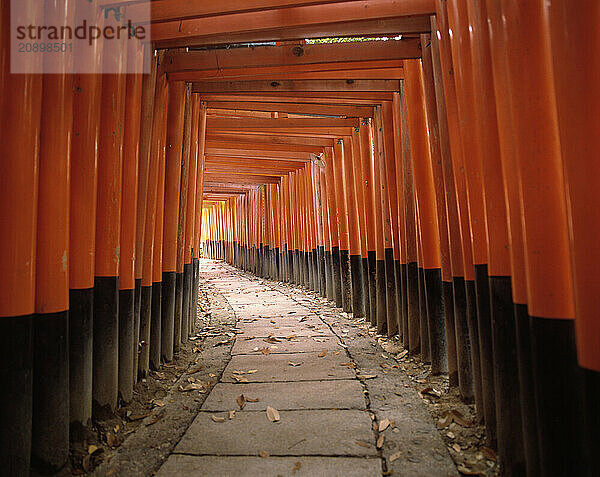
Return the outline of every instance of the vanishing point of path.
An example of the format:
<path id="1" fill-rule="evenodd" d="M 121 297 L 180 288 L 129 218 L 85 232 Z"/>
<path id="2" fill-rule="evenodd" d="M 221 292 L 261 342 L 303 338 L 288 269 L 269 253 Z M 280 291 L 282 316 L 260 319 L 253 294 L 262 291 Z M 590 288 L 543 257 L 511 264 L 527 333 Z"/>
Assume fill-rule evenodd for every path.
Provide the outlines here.
<path id="1" fill-rule="evenodd" d="M 369 476 L 390 475 L 456 475 L 456 470 L 427 412 L 402 372 L 394 368 L 384 374 L 380 365 L 383 350 L 350 318 L 340 319 L 334 308 L 315 296 L 280 283 L 262 280 L 222 263 L 205 260 L 201 263 L 203 277 L 231 304 L 236 319 L 230 359 L 218 381 L 212 388 L 196 417 L 156 475 L 161 476 Z"/>

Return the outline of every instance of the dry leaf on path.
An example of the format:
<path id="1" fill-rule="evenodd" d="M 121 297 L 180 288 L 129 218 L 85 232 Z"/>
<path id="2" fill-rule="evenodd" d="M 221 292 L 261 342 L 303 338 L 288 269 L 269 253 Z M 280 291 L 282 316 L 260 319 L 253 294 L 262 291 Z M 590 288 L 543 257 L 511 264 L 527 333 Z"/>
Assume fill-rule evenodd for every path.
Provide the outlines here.
<path id="1" fill-rule="evenodd" d="M 229 420 L 230 420 L 234 419 L 236 411 L 234 410 L 230 410 L 228 414 L 228 416 Z"/>
<path id="2" fill-rule="evenodd" d="M 322 357 L 321 358 L 326 356 L 327 354 L 327 350 L 324 350 L 320 353 L 319 353 L 318 357 Z"/>
<path id="3" fill-rule="evenodd" d="M 389 427 L 390 423 L 389 419 L 385 418 L 381 421 L 380 421 L 378 429 L 379 432 L 382 432 Z"/>
<path id="4" fill-rule="evenodd" d="M 495 461 L 497 460 L 497 456 L 495 452 L 491 448 L 484 446 L 480 449 L 480 451 L 486 459 L 490 460 Z"/>
<path id="5" fill-rule="evenodd" d="M 98 447 L 94 445 L 89 445 L 88 450 L 88 454 L 91 455 L 95 453 L 98 449 Z"/>
<path id="6" fill-rule="evenodd" d="M 391 455 L 390 454 L 389 461 L 390 463 L 393 462 L 398 459 L 402 456 L 402 452 L 397 452 Z"/>
<path id="7" fill-rule="evenodd" d="M 302 362 L 290 362 L 292 361 L 288 362 L 288 365 L 295 367 L 299 366 L 303 364 Z"/>
<path id="8" fill-rule="evenodd" d="M 377 377 L 377 375 L 376 374 L 372 374 L 362 375 L 360 374 L 356 376 L 358 377 L 356 378 L 361 379 L 372 379 Z"/>
<path id="9" fill-rule="evenodd" d="M 272 407 L 271 406 L 267 406 L 266 411 L 267 416 L 270 421 L 272 422 L 276 422 L 280 421 L 280 415 L 278 411 Z"/>
<path id="10" fill-rule="evenodd" d="M 218 416 L 212 415 L 211 416 L 211 420 L 212 418 L 213 422 L 220 423 L 225 422 L 225 417 Z"/>
<path id="11" fill-rule="evenodd" d="M 427 387 L 423 389 L 420 392 L 421 395 L 427 395 L 432 396 L 436 398 L 440 398 L 442 394 L 441 391 L 439 391 L 432 387 Z"/>
<path id="12" fill-rule="evenodd" d="M 455 451 L 460 453 L 462 450 L 461 446 L 459 444 L 455 443 L 451 446 L 454 451 L 455 449 Z"/>
<path id="13" fill-rule="evenodd" d="M 246 401 L 245 396 L 242 394 L 238 396 L 236 400 L 239 407 L 242 409 L 245 407 Z"/>
<path id="14" fill-rule="evenodd" d="M 257 370 L 259 369 L 253 369 L 249 370 L 245 373 L 248 374 L 254 374 L 259 371 Z"/>
<path id="15" fill-rule="evenodd" d="M 294 475 L 300 470 L 302 466 L 301 462 L 296 462 L 292 471 L 292 475 Z"/>
<path id="16" fill-rule="evenodd" d="M 357 439 L 356 444 L 358 445 L 365 448 L 370 448 L 372 447 L 371 444 L 368 443 L 363 441 L 358 441 Z"/>
<path id="17" fill-rule="evenodd" d="M 381 434 L 377 440 L 376 445 L 377 449 L 381 449 L 383 446 L 385 438 L 385 435 L 383 434 Z"/>
<path id="18" fill-rule="evenodd" d="M 266 458 L 270 457 L 270 455 L 267 451 L 261 450 L 258 453 L 258 455 L 262 458 Z"/>
<path id="19" fill-rule="evenodd" d="M 253 402 L 251 403 L 259 402 L 259 398 L 251 398 L 245 397 L 246 402 Z"/>
<path id="20" fill-rule="evenodd" d="M 445 413 L 442 418 L 438 419 L 438 428 L 444 428 L 449 426 L 453 421 L 463 427 L 471 427 L 472 423 L 459 411 L 455 410 L 450 410 Z"/>
<path id="21" fill-rule="evenodd" d="M 487 473 L 481 470 L 467 468 L 465 465 L 461 464 L 457 465 L 457 469 L 461 474 L 468 475 L 473 475 L 482 477 L 486 477 Z"/>

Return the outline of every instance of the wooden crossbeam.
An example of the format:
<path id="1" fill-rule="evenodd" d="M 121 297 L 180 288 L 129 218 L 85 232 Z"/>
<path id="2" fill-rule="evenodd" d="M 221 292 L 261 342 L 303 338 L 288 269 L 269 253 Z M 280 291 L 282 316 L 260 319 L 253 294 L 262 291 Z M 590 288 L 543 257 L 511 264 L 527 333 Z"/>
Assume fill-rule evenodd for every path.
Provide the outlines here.
<path id="1" fill-rule="evenodd" d="M 256 118 L 207 118 L 206 129 L 216 130 L 231 129 L 237 130 L 252 129 L 276 129 L 280 128 L 285 129 L 296 129 L 330 127 L 358 127 L 360 123 L 357 118 L 274 118 L 270 119 Z"/>
<path id="2" fill-rule="evenodd" d="M 193 92 L 200 93 L 216 93 L 257 92 L 270 92 L 274 91 L 293 92 L 327 92 L 366 91 L 373 91 L 394 92 L 400 90 L 400 84 L 398 80 L 359 80 L 348 79 L 344 80 L 285 80 L 273 81 L 267 80 L 245 81 L 205 81 L 193 83 Z"/>
<path id="3" fill-rule="evenodd" d="M 265 134 L 259 135 L 242 132 L 235 132 L 228 131 L 216 133 L 207 130 L 206 137 L 207 141 L 215 141 L 234 142 L 241 145 L 251 144 L 255 144 L 270 150 L 313 152 L 313 148 L 318 147 L 318 148 L 332 146 L 333 144 L 331 140 L 292 137 L 288 137 L 280 135 L 273 135 Z"/>
<path id="4" fill-rule="evenodd" d="M 358 0 L 326 5 L 317 5 L 299 6 L 281 9 L 223 15 L 217 19 L 210 17 L 187 19 L 154 24 L 152 30 L 152 39 L 158 43 L 177 40 L 187 40 L 188 44 L 213 44 L 217 42 L 230 43 L 234 35 L 265 32 L 266 31 L 283 33 L 290 29 L 297 29 L 298 38 L 310 38 L 303 33 L 314 33 L 315 28 L 335 24 L 342 26 L 346 23 L 371 20 L 383 20 L 401 17 L 426 16 L 435 13 L 435 0 Z M 219 2 L 188 2 L 192 3 L 215 3 L 218 9 Z M 355 35 L 359 32 L 347 31 L 346 35 Z M 404 33 L 401 29 L 396 33 Z"/>
<path id="5" fill-rule="evenodd" d="M 368 106 L 336 105 L 301 103 L 250 102 L 248 101 L 243 102 L 225 101 L 207 101 L 207 108 L 218 110 L 221 109 L 230 109 L 256 111 L 276 112 L 306 114 L 338 116 L 355 117 L 372 117 L 373 113 L 373 108 Z"/>
<path id="6" fill-rule="evenodd" d="M 258 168 L 265 167 L 275 168 L 278 167 L 290 169 L 296 169 L 300 167 L 304 167 L 305 161 L 297 161 L 274 159 L 263 159 L 240 157 L 228 157 L 206 156 L 205 161 L 205 165 L 222 165 L 226 164 L 230 166 L 250 166 Z"/>
<path id="7" fill-rule="evenodd" d="M 207 173 L 205 175 L 205 181 L 212 182 L 217 182 L 227 184 L 263 184 L 267 183 L 276 184 L 280 182 L 280 177 L 272 175 L 251 176 L 243 174 L 229 173 L 225 174 Z"/>
<path id="8" fill-rule="evenodd" d="M 347 105 L 375 106 L 384 101 L 392 101 L 393 97 L 393 93 L 389 92 L 296 92 L 286 92 L 278 91 L 277 92 L 261 93 L 253 92 L 229 94 L 223 93 L 195 93 L 200 95 L 201 99 L 205 101 L 230 101 L 255 102 L 305 103 L 320 104 Z"/>
<path id="9" fill-rule="evenodd" d="M 416 38 L 398 40 L 354 42 L 325 44 L 262 46 L 250 48 L 240 48 L 194 51 L 184 51 L 180 49 L 168 52 L 161 66 L 168 73 L 187 71 L 274 66 L 300 65 L 326 63 L 362 61 L 398 60 L 410 58 L 417 58 L 421 56 L 420 40 Z"/>
<path id="10" fill-rule="evenodd" d="M 207 154 L 211 154 L 206 156 L 207 160 L 209 159 L 224 161 L 222 160 L 227 160 L 246 159 L 256 161 L 261 160 L 265 160 L 281 162 L 292 161 L 300 166 L 301 166 L 312 158 L 308 157 L 296 158 L 290 157 L 284 158 L 272 157 L 265 155 L 254 154 L 250 153 L 245 153 L 242 149 L 237 151 L 229 151 L 229 155 L 220 155 L 216 154 L 212 151 L 208 151 Z"/>

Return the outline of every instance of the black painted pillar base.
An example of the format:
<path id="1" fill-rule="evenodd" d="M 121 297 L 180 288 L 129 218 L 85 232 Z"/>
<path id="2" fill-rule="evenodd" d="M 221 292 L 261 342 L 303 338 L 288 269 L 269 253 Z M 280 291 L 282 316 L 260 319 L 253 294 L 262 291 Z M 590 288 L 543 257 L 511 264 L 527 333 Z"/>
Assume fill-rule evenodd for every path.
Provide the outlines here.
<path id="1" fill-rule="evenodd" d="M 478 315 L 479 337 L 480 360 L 482 377 L 482 387 L 483 409 L 484 419 L 486 431 L 486 439 L 489 446 L 495 449 L 497 440 L 496 435 L 496 408 L 494 368 L 494 351 L 492 341 L 492 335 L 490 293 L 490 286 L 488 274 L 488 267 L 484 264 L 479 264 L 474 266 L 474 270 L 477 314 Z M 523 463 L 522 454 L 521 456 L 521 464 Z"/>
<path id="2" fill-rule="evenodd" d="M 348 312 L 352 312 L 352 283 L 349 259 L 349 250 L 340 249 L 340 275 L 342 287 L 342 307 L 344 311 Z"/>
<path id="3" fill-rule="evenodd" d="M 140 328 L 141 306 L 141 290 L 142 282 L 141 278 L 135 280 L 134 301 L 134 324 L 133 347 L 133 383 L 135 384 L 138 379 L 139 346 L 140 338 Z"/>
<path id="4" fill-rule="evenodd" d="M 377 301 L 378 297 L 377 290 L 377 280 L 376 251 L 367 251 L 368 269 L 369 295 L 369 316 L 371 325 L 376 326 L 377 322 Z"/>
<path id="5" fill-rule="evenodd" d="M 326 273 L 324 255 L 325 251 L 323 246 L 317 246 L 317 268 L 319 280 L 319 293 L 322 297 L 326 297 Z"/>
<path id="6" fill-rule="evenodd" d="M 94 289 L 93 336 L 93 414 L 96 415 L 96 411 L 108 407 L 111 411 L 116 408 L 118 392 L 118 347 L 119 327 L 118 323 L 119 299 L 118 277 L 95 277 Z"/>
<path id="7" fill-rule="evenodd" d="M 385 271 L 385 260 L 376 260 L 376 294 L 377 298 L 376 305 L 376 322 L 377 332 L 380 334 L 387 334 L 387 312 L 386 295 L 387 289 Z"/>
<path id="8" fill-rule="evenodd" d="M 162 277 L 161 329 L 161 355 L 164 362 L 170 362 L 173 358 L 174 342 L 175 308 L 176 278 L 176 272 L 163 272 Z"/>
<path id="9" fill-rule="evenodd" d="M 59 470 L 67 463 L 69 455 L 69 342 L 68 338 L 69 326 L 69 311 L 57 312 L 59 313 L 36 314 L 34 318 L 34 356 L 31 460 L 32 466 L 43 472 L 54 472 Z"/>
<path id="10" fill-rule="evenodd" d="M 396 315 L 397 322 L 396 324 L 400 341 L 402 344 L 404 337 L 403 338 L 404 307 L 404 295 L 402 279 L 402 273 L 401 264 L 400 260 L 394 260 L 393 265 L 393 269 L 395 284 Z"/>
<path id="11" fill-rule="evenodd" d="M 600 372 L 582 368 L 584 374 L 585 388 L 584 393 L 586 401 L 586 420 L 587 424 L 586 435 L 587 446 L 588 448 L 590 476 L 600 468 L 600 434 L 597 429 L 600 429 L 600 399 L 597 398 L 600 396 Z"/>
<path id="12" fill-rule="evenodd" d="M 408 320 L 407 324 L 408 328 L 408 350 L 411 355 L 415 355 L 421 352 L 419 305 L 419 271 L 417 262 L 411 262 L 406 264 L 406 280 L 407 302 Z"/>
<path id="13" fill-rule="evenodd" d="M 467 315 L 466 293 L 466 289 L 464 277 L 453 277 L 453 287 L 455 330 L 457 353 L 458 375 L 458 384 L 461 397 L 464 402 L 469 403 L 473 402 L 474 396 L 473 374 L 472 370 L 471 351 L 471 345 Z"/>
<path id="14" fill-rule="evenodd" d="M 118 383 L 119 395 L 122 401 L 126 403 L 130 402 L 133 396 L 133 367 L 134 339 L 133 335 L 134 331 L 134 288 L 127 290 L 119 290 L 119 338 L 118 342 L 119 354 L 118 377 Z"/>
<path id="15" fill-rule="evenodd" d="M 431 363 L 432 367 L 431 371 L 433 375 L 447 373 L 448 367 L 444 310 L 441 274 L 441 269 L 424 269 L 427 306 L 427 313 L 429 325 L 429 340 L 431 352 Z"/>
<path id="16" fill-rule="evenodd" d="M 325 275 L 325 295 L 328 300 L 333 301 L 335 300 L 333 277 L 332 254 L 330 250 L 325 250 L 324 253 Z"/>
<path id="17" fill-rule="evenodd" d="M 162 319 L 161 315 L 162 299 L 162 282 L 154 282 L 152 286 L 151 314 L 150 335 L 150 351 L 149 356 L 150 364 L 150 368 L 154 370 L 159 370 L 161 363 L 161 343 Z"/>
<path id="18" fill-rule="evenodd" d="M 509 476 L 526 475 L 525 451 L 522 431 L 523 427 L 520 398 L 521 393 L 518 376 L 518 363 L 514 306 L 512 301 L 511 280 L 509 276 L 493 276 L 489 278 L 493 358 L 494 373 L 496 434 L 499 456 L 504 475 Z"/>
<path id="19" fill-rule="evenodd" d="M 176 273 L 175 300 L 174 325 L 174 352 L 178 352 L 180 350 L 182 333 L 182 328 L 184 308 L 184 272 Z"/>
<path id="20" fill-rule="evenodd" d="M 321 277 L 320 273 L 319 252 L 317 247 L 312 250 L 312 265 L 314 276 L 314 286 L 313 290 L 318 296 L 321 292 Z"/>
<path id="21" fill-rule="evenodd" d="M 196 323 L 197 319 L 197 314 L 199 286 L 200 273 L 199 260 L 198 258 L 192 258 L 192 270 L 193 274 L 192 287 L 192 291 L 190 311 L 189 321 L 188 336 L 192 336 L 195 332 Z"/>
<path id="22" fill-rule="evenodd" d="M 281 264 L 282 262 L 280 258 L 281 255 L 279 247 L 277 247 L 273 249 L 273 280 L 277 281 L 281 281 Z"/>
<path id="23" fill-rule="evenodd" d="M 143 378 L 147 376 L 149 369 L 150 340 L 151 334 L 151 314 L 152 306 L 153 286 L 141 286 L 140 322 L 138 364 L 138 377 Z"/>
<path id="24" fill-rule="evenodd" d="M 387 331 L 388 336 L 392 336 L 398 334 L 398 309 L 396 299 L 396 288 L 395 269 L 393 253 L 393 249 L 389 248 L 385 250 L 384 258 L 385 262 L 386 301 Z"/>
<path id="25" fill-rule="evenodd" d="M 336 306 L 341 308 L 343 304 L 343 294 L 341 273 L 341 269 L 340 265 L 341 259 L 339 247 L 332 247 L 332 267 L 333 285 L 334 299 Z"/>
<path id="26" fill-rule="evenodd" d="M 427 313 L 427 303 L 425 279 L 424 269 L 422 267 L 418 267 L 418 279 L 419 301 L 420 334 L 421 360 L 427 364 L 431 363 L 431 349 L 429 337 L 429 321 Z"/>
<path id="27" fill-rule="evenodd" d="M 407 281 L 408 273 L 408 268 L 406 263 L 400 263 L 400 275 L 402 295 L 401 306 L 402 304 L 402 326 L 401 324 L 402 332 L 402 343 L 405 348 L 408 349 L 410 348 L 409 343 L 409 335 L 410 337 L 408 321 L 409 323 L 409 315 L 408 306 L 409 302 Z"/>
<path id="28" fill-rule="evenodd" d="M 297 251 L 298 250 L 294 249 L 290 251 L 290 283 L 295 284 L 299 283 L 298 282 L 298 278 L 297 255 Z"/>
<path id="29" fill-rule="evenodd" d="M 312 277 L 310 265 L 310 257 L 309 259 L 310 252 L 302 252 L 302 260 L 304 277 L 303 284 L 306 289 L 311 289 L 311 281 Z"/>
<path id="30" fill-rule="evenodd" d="M 352 281 L 352 310 L 354 318 L 361 318 L 365 316 L 364 303 L 364 296 L 362 272 L 362 263 L 360 255 L 350 255 L 349 259 L 350 261 L 350 273 Z"/>
<path id="31" fill-rule="evenodd" d="M 541 464 L 541 476 L 564 476 L 585 475 L 589 471 L 585 425 L 585 399 L 583 395 L 584 385 L 584 374 L 577 362 L 574 321 L 566 319 L 530 317 L 533 371 L 537 400 L 537 409 Z"/>
<path id="32" fill-rule="evenodd" d="M 33 315 L 0 318 L 0 384 L 0 451 L 0 462 L 2 462 L 2 472 L 9 476 L 29 476 L 31 449 L 31 444 L 33 376 Z"/>
<path id="33" fill-rule="evenodd" d="M 458 370 L 455 325 L 453 294 L 453 282 L 442 281 L 442 286 L 443 300 L 445 323 L 446 341 L 448 367 L 449 385 L 452 389 L 458 386 Z"/>
<path id="34" fill-rule="evenodd" d="M 361 257 L 361 263 L 362 271 L 361 275 L 362 283 L 363 296 L 364 306 L 364 313 L 365 321 L 370 322 L 371 318 L 370 302 L 369 277 L 369 262 L 367 257 Z"/>
<path id="35" fill-rule="evenodd" d="M 190 318 L 192 307 L 192 302 L 191 304 L 192 297 L 193 267 L 191 262 L 184 264 L 183 281 L 182 304 L 182 311 L 181 332 L 180 343 L 183 344 L 187 343 L 188 339 L 189 331 Z"/>
<path id="36" fill-rule="evenodd" d="M 264 246 L 262 249 L 262 277 L 270 279 L 271 277 L 271 251 L 269 246 Z"/>
<path id="37" fill-rule="evenodd" d="M 92 385 L 93 351 L 93 288 L 87 289 L 70 289 L 69 297 L 70 314 L 69 319 L 69 347 L 70 413 L 70 422 L 79 424 L 83 426 L 89 426 L 92 415 Z"/>
<path id="38" fill-rule="evenodd" d="M 483 397 L 482 382 L 481 363 L 480 359 L 481 353 L 479 345 L 479 322 L 477 313 L 475 285 L 474 280 L 465 280 L 465 285 L 467 312 L 467 317 L 471 347 L 471 360 L 472 366 L 474 394 L 477 416 L 481 423 L 483 420 Z"/>

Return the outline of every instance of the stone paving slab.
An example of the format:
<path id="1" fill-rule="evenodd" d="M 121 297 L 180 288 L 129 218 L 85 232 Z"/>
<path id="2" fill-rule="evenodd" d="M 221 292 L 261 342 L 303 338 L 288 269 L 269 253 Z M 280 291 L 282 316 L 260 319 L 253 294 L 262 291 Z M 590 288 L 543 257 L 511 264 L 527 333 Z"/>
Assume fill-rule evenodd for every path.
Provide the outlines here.
<path id="1" fill-rule="evenodd" d="M 227 419 L 227 413 L 200 412 L 175 449 L 175 453 L 197 455 L 257 455 L 262 451 L 274 456 L 311 455 L 328 456 L 352 456 L 377 455 L 370 418 L 368 412 L 356 410 L 300 410 L 296 411 L 280 411 L 280 422 L 270 422 L 265 412 L 238 412 L 232 420 Z M 214 422 L 210 416 L 225 416 L 225 422 Z"/>
<path id="2" fill-rule="evenodd" d="M 269 317 L 286 315 L 297 316 L 302 316 L 311 313 L 308 308 L 294 304 L 287 304 L 282 305 L 279 301 L 276 303 L 265 303 L 258 305 L 236 305 L 233 307 L 239 317 Z"/>
<path id="3" fill-rule="evenodd" d="M 235 328 L 242 330 L 250 328 L 263 327 L 271 328 L 304 326 L 308 328 L 312 328 L 316 327 L 321 328 L 325 328 L 326 326 L 316 315 L 307 315 L 299 318 L 295 317 L 280 316 L 264 318 L 253 317 L 251 318 L 240 318 Z"/>
<path id="4" fill-rule="evenodd" d="M 316 337 L 298 336 L 292 340 L 284 339 L 275 343 L 268 343 L 263 340 L 266 338 L 258 338 L 249 339 L 241 337 L 237 339 L 232 349 L 232 355 L 247 354 L 259 354 L 261 349 L 266 347 L 270 349 L 270 354 L 289 353 L 319 352 L 325 349 L 336 351 L 342 349 L 336 337 Z"/>
<path id="5" fill-rule="evenodd" d="M 362 385 L 356 380 L 335 380 L 333 381 L 318 381 L 238 384 L 218 383 L 212 390 L 201 409 L 207 411 L 222 411 L 237 410 L 237 412 L 258 411 L 264 411 L 267 405 L 280 410 L 321 409 L 365 409 L 366 404 Z M 259 399 L 259 402 L 246 402 L 244 409 L 240 411 L 236 400 L 241 394 L 252 399 Z"/>
<path id="6" fill-rule="evenodd" d="M 356 477 L 375 476 L 381 474 L 381 461 L 377 458 L 325 457 L 271 457 L 267 458 L 255 457 L 234 457 L 172 455 L 156 475 L 160 477 L 180 476 L 185 477 L 209 476 L 238 477 L 255 477 L 259 476 L 272 477 L 278 476 L 287 477 Z"/>
<path id="7" fill-rule="evenodd" d="M 243 330 L 239 330 L 238 336 L 242 338 L 246 337 L 265 338 L 272 336 L 279 338 L 286 338 L 292 335 L 308 337 L 333 337 L 334 335 L 326 325 L 316 326 L 311 328 L 300 324 L 293 327 L 281 327 L 275 328 L 273 324 L 273 328 L 262 326 L 248 327 Z"/>
<path id="8" fill-rule="evenodd" d="M 236 374 L 234 375 L 252 382 L 310 381 L 344 379 L 355 379 L 355 373 L 353 369 L 341 364 L 351 361 L 342 349 L 337 355 L 328 351 L 325 357 L 319 357 L 319 353 L 256 355 L 241 355 L 233 356 L 222 376 L 221 382 L 238 382 L 234 377 L 233 371 L 239 371 L 258 370 L 253 374 Z M 303 364 L 293 367 L 290 362 Z"/>

